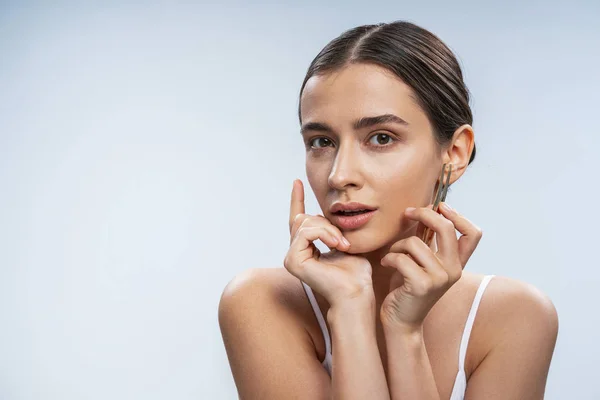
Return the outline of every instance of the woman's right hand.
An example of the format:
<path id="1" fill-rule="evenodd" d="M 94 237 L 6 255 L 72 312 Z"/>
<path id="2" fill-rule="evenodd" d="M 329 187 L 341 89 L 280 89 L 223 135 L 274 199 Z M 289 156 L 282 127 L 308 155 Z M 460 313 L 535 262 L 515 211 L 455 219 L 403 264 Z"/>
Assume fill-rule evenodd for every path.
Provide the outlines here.
<path id="1" fill-rule="evenodd" d="M 289 224 L 290 228 L 290 247 L 284 260 L 284 265 L 287 270 L 320 294 L 328 301 L 331 307 L 344 303 L 358 301 L 365 299 L 372 300 L 374 296 L 372 286 L 372 266 L 366 258 L 345 253 L 350 248 L 350 244 L 343 236 L 340 230 L 322 215 L 313 216 L 305 214 L 303 181 L 295 180 L 293 186 L 291 199 Z M 330 248 L 330 252 L 322 254 L 312 242 L 319 239 Z"/>

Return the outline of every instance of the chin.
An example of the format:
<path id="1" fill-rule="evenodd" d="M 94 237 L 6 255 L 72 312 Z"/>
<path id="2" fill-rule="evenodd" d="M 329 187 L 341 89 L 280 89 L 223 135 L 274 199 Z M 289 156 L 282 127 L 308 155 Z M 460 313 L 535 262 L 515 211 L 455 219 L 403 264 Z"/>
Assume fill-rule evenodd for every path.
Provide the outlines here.
<path id="1" fill-rule="evenodd" d="M 374 252 L 386 246 L 388 242 L 382 238 L 365 230 L 365 231 L 357 230 L 359 231 L 354 231 L 342 232 L 351 244 L 350 249 L 345 253 L 352 254 L 362 254 Z"/>
<path id="2" fill-rule="evenodd" d="M 388 226 L 371 227 L 349 231 L 341 231 L 351 244 L 350 249 L 345 253 L 352 254 L 361 254 L 372 253 L 389 248 L 400 239 L 416 234 L 416 223 L 412 226 L 403 228 L 396 230 Z"/>

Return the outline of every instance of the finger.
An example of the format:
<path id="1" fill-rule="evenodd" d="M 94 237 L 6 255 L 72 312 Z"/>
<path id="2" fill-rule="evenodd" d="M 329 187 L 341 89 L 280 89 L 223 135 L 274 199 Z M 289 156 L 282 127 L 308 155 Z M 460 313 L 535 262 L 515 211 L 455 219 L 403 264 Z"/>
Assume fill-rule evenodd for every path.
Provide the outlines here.
<path id="1" fill-rule="evenodd" d="M 333 233 L 329 227 L 317 226 L 315 227 L 302 227 L 298 230 L 290 247 L 291 250 L 299 253 L 309 248 L 310 244 L 316 240 L 320 240 L 331 249 L 342 247 L 341 245 L 342 241 L 334 231 Z"/>
<path id="2" fill-rule="evenodd" d="M 307 214 L 299 214 L 299 217 L 297 217 L 292 229 L 293 236 L 291 236 L 291 241 L 293 241 L 295 234 L 300 228 L 317 227 L 323 227 L 334 236 L 339 240 L 339 244 L 336 248 L 340 250 L 345 251 L 350 247 L 350 243 L 344 236 L 340 229 L 335 226 L 327 219 L 321 215 L 312 216 Z"/>
<path id="3" fill-rule="evenodd" d="M 418 221 L 417 227 L 416 236 L 426 242 L 426 235 L 429 235 L 430 230 L 423 223 L 419 222 Z M 434 209 L 433 208 L 433 204 L 429 204 L 426 208 Z"/>
<path id="4" fill-rule="evenodd" d="M 420 239 L 415 236 L 398 241 L 390 248 L 390 252 L 404 253 L 410 255 L 412 259 L 430 275 L 437 285 L 442 286 L 446 284 L 450 281 L 455 282 L 461 277 L 462 270 L 457 264 L 457 262 L 451 263 L 442 263 L 432 250 Z"/>
<path id="5" fill-rule="evenodd" d="M 456 231 L 455 227 L 452 221 L 446 218 L 442 215 L 428 208 L 417 208 L 415 209 L 407 209 L 405 215 L 409 218 L 419 221 L 436 233 L 435 237 L 439 256 L 443 260 L 452 260 L 452 258 L 457 256 L 458 246 L 455 230 Z"/>
<path id="6" fill-rule="evenodd" d="M 339 242 L 337 238 L 326 229 L 321 227 L 300 228 L 289 249 L 286 258 L 287 267 L 296 276 L 304 266 L 307 266 L 311 261 L 315 261 L 319 259 L 320 253 L 313 242 L 318 239 L 324 243 L 331 249 L 336 248 Z"/>
<path id="7" fill-rule="evenodd" d="M 297 214 L 294 219 L 290 230 L 290 243 L 291 243 L 299 228 L 304 225 L 306 221 L 312 217 L 311 215 L 307 214 Z"/>
<path id="8" fill-rule="evenodd" d="M 415 287 L 419 287 L 421 294 L 425 294 L 433 285 L 432 279 L 428 275 L 423 268 L 416 264 L 414 260 L 410 258 L 407 254 L 401 253 L 389 253 L 381 259 L 381 266 L 388 268 L 394 268 L 403 276 L 405 283 L 406 283 Z"/>
<path id="9" fill-rule="evenodd" d="M 424 242 L 415 236 L 413 236 L 400 240 L 392 245 L 389 251 L 391 253 L 405 253 L 410 255 L 414 259 L 417 264 L 426 269 L 432 269 L 439 263 L 439 259 L 435 255 Z"/>
<path id="10" fill-rule="evenodd" d="M 435 254 L 438 250 L 437 245 L 437 240 L 435 231 L 428 227 L 425 227 L 425 231 L 423 235 L 423 240 Z M 433 204 L 430 204 L 427 208 L 433 210 Z"/>
<path id="11" fill-rule="evenodd" d="M 335 248 L 342 251 L 347 251 L 350 247 L 350 243 L 346 237 L 343 234 L 339 228 L 334 225 L 327 219 L 323 216 L 317 216 L 317 223 L 323 224 L 324 227 L 337 238 L 339 242 Z"/>
<path id="12" fill-rule="evenodd" d="M 301 263 L 292 263 L 284 264 L 287 270 L 293 275 L 310 286 L 315 292 L 322 294 L 328 293 L 331 282 L 336 280 L 340 277 L 339 272 L 335 266 L 326 264 L 314 258 L 310 258 Z"/>
<path id="13" fill-rule="evenodd" d="M 460 238 L 458 240 L 458 253 L 461 264 L 464 267 L 480 241 L 482 236 L 482 230 L 466 218 L 450 207 L 445 203 L 441 203 L 440 210 L 443 216 L 452 222 L 455 227 L 461 234 Z"/>
<path id="14" fill-rule="evenodd" d="M 293 187 L 291 196 L 289 221 L 290 233 L 292 233 L 292 229 L 295 219 L 297 215 L 305 213 L 304 196 L 304 190 L 302 181 L 296 178 L 293 183 Z"/>

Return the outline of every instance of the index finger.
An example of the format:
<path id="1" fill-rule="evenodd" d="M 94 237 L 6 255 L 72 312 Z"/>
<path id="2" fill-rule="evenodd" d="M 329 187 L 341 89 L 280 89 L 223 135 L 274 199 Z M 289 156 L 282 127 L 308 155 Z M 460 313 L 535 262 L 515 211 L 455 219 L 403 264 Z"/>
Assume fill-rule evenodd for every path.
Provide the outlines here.
<path id="1" fill-rule="evenodd" d="M 443 259 L 457 253 L 456 228 L 453 223 L 454 222 L 443 215 L 427 207 L 427 208 L 421 207 L 423 208 L 415 208 L 410 211 L 407 209 L 408 214 L 406 215 L 411 219 L 416 220 L 424 224 L 426 228 L 426 231 L 430 231 L 429 237 L 435 233 L 436 239 L 436 246 L 439 250 L 439 256 Z M 426 243 L 431 249 L 431 243 Z"/>
<path id="2" fill-rule="evenodd" d="M 297 215 L 305 213 L 304 196 L 304 190 L 302 180 L 296 179 L 293 184 L 290 206 L 289 225 L 290 233 L 294 222 Z"/>
<path id="3" fill-rule="evenodd" d="M 458 249 L 459 257 L 463 267 L 464 267 L 476 248 L 482 236 L 482 230 L 476 225 L 453 209 L 443 207 L 447 203 L 442 203 L 442 207 L 440 209 L 443 215 L 453 223 L 456 229 L 462 234 L 458 240 Z"/>
<path id="4" fill-rule="evenodd" d="M 429 236 L 430 232 L 430 230 L 426 225 L 419 221 L 417 224 L 417 227 L 416 236 L 422 239 L 425 243 L 430 245 L 427 240 L 426 236 Z M 433 208 L 433 204 L 429 204 L 426 208 L 432 209 Z"/>

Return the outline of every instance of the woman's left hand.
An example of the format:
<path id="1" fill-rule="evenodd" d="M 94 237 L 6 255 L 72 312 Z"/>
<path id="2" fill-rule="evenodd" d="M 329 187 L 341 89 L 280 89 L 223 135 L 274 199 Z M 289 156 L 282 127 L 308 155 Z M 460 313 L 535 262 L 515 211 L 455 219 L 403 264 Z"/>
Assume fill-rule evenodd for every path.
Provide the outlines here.
<path id="1" fill-rule="evenodd" d="M 482 230 L 445 204 L 441 203 L 439 208 L 441 215 L 430 208 L 408 208 L 405 212 L 406 217 L 419 222 L 435 232 L 436 252 L 433 242 L 431 248 L 415 235 L 401 240 L 392 245 L 390 251 L 381 261 L 382 266 L 396 269 L 390 283 L 390 292 L 385 298 L 380 310 L 381 321 L 386 326 L 391 326 L 411 332 L 420 330 L 424 319 L 434 305 L 461 276 L 465 265 L 477 246 L 482 236 Z M 455 230 L 458 230 L 461 235 L 457 240 Z"/>

